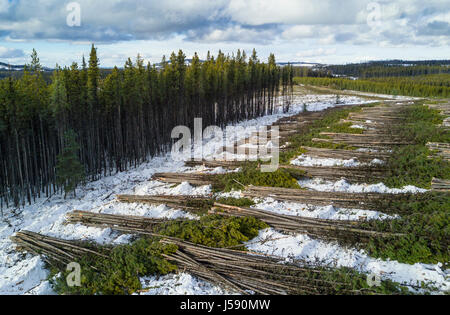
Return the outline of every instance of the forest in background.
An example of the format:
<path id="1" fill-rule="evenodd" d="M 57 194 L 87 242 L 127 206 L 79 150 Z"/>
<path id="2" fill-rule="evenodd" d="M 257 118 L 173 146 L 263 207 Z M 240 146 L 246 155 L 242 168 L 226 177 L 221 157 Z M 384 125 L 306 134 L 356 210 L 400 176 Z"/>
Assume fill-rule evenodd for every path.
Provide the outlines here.
<path id="1" fill-rule="evenodd" d="M 339 65 L 334 65 L 326 66 L 323 70 L 339 76 L 346 76 L 363 79 L 385 77 L 402 77 L 419 76 L 437 74 L 450 74 L 450 61 L 448 60 L 411 61 L 391 60 L 392 61 L 374 61 L 366 63 Z"/>
<path id="2" fill-rule="evenodd" d="M 188 66 L 183 52 L 173 53 L 168 61 L 164 56 L 159 68 L 145 63 L 139 55 L 134 62 L 129 58 L 123 69 L 115 68 L 107 76 L 102 76 L 96 48 L 92 46 L 89 60 L 63 68 L 57 67 L 50 80 L 46 80 L 37 53 L 33 51 L 32 60 L 20 78 L 10 76 L 0 81 L 0 206 L 20 206 L 34 202 L 36 198 L 45 197 L 74 184 L 67 175 L 93 180 L 137 166 L 151 157 L 168 151 L 172 143 L 171 132 L 175 126 L 182 125 L 192 128 L 196 117 L 201 117 L 205 126 L 210 125 L 221 126 L 273 113 L 277 98 L 281 97 L 284 111 L 288 111 L 292 97 L 293 81 L 292 67 L 277 67 L 273 53 L 266 64 L 260 61 L 255 50 L 249 57 L 241 50 L 229 57 L 220 52 L 216 58 L 208 54 L 207 60 L 201 62 L 196 53 Z M 77 163 L 74 159 L 80 162 L 82 169 L 69 169 Z M 70 168 L 61 170 L 66 164 Z"/>
<path id="3" fill-rule="evenodd" d="M 401 95 L 419 97 L 438 97 L 445 98 L 450 97 L 450 74 L 437 74 L 433 75 L 429 75 L 406 77 L 384 77 L 368 79 L 335 78 L 325 77 L 294 77 L 295 84 L 302 84 L 318 86 L 325 86 L 340 90 L 355 90 L 365 92 L 394 95 Z"/>

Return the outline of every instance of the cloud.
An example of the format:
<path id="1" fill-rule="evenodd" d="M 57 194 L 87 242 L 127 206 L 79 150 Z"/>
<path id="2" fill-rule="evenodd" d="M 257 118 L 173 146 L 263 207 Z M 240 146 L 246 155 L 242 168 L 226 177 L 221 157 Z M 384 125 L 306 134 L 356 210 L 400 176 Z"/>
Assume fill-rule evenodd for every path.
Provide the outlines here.
<path id="1" fill-rule="evenodd" d="M 450 24 L 446 22 L 440 21 L 436 21 L 432 22 L 427 24 L 427 25 L 420 27 L 418 33 L 421 35 L 442 36 L 448 36 L 450 33 Z"/>
<path id="2" fill-rule="evenodd" d="M 365 1 L 355 0 L 338 1 L 334 0 L 321 0 L 319 4 L 317 0 L 279 0 L 275 1 L 257 0 L 231 0 L 229 4 L 223 12 L 226 16 L 230 17 L 237 23 L 256 25 L 274 23 L 281 23 L 293 25 L 337 24 L 351 24 L 355 22 L 358 13 L 364 6 Z"/>
<path id="3" fill-rule="evenodd" d="M 0 0 L 0 14 L 7 13 L 11 5 L 9 0 Z"/>
<path id="4" fill-rule="evenodd" d="M 66 23 L 66 18 L 69 13 L 66 8 L 67 3 L 59 0 L 0 0 L 0 40 L 17 41 L 45 40 L 75 42 L 92 42 L 109 44 L 114 43 L 141 40 L 153 40 L 166 41 L 172 38 L 182 36 L 186 42 L 209 43 L 249 43 L 270 44 L 312 40 L 321 45 L 335 45 L 339 44 L 354 45 L 449 45 L 450 5 L 447 0 L 429 0 L 425 2 L 421 0 L 381 0 L 374 2 L 370 0 L 321 0 L 319 4 L 317 0 L 185 0 L 181 2 L 177 0 L 117 0 L 103 1 L 77 0 L 81 7 L 81 27 L 69 27 Z"/>
<path id="5" fill-rule="evenodd" d="M 8 14 L 0 19 L 0 33 L 7 33 L 11 39 L 60 39 L 72 41 L 83 41 L 109 42 L 146 39 L 157 39 L 205 27 L 209 27 L 213 24 L 223 24 L 219 17 L 218 21 L 213 19 L 225 1 L 184 0 L 183 3 L 173 0 L 158 1 L 134 0 L 126 1 L 122 0 L 100 1 L 78 0 L 81 8 L 81 27 L 71 27 L 66 24 L 67 15 L 71 12 L 66 10 L 66 3 L 58 0 L 16 0 L 10 8 Z"/>
<path id="6" fill-rule="evenodd" d="M 1 46 L 0 47 L 0 58 L 7 59 L 16 58 L 20 58 L 25 56 L 25 54 L 23 50 L 19 49 L 9 48 Z"/>
<path id="7" fill-rule="evenodd" d="M 317 49 L 315 49 L 303 51 L 296 53 L 296 56 L 300 58 L 317 58 L 325 56 L 328 56 L 336 54 L 337 50 L 336 48 L 327 49 L 321 48 Z"/>
<path id="8" fill-rule="evenodd" d="M 314 36 L 315 35 L 319 35 L 318 32 L 318 28 L 310 25 L 297 25 L 290 27 L 283 31 L 282 34 L 282 38 L 289 40 L 295 39 L 310 38 Z"/>
<path id="9" fill-rule="evenodd" d="M 277 26 L 269 27 L 259 27 L 261 28 L 246 27 L 239 25 L 235 25 L 220 29 L 211 29 L 204 31 L 194 31 L 188 32 L 186 40 L 198 42 L 212 43 L 227 42 L 238 42 L 253 43 L 266 44 L 271 42 L 278 35 L 279 31 Z"/>

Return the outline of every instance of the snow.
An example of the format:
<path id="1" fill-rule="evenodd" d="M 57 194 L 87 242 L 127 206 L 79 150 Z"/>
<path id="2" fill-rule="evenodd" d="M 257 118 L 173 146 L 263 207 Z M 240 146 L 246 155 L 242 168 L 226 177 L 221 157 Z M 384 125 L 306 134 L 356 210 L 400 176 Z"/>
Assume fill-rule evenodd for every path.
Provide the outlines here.
<path id="1" fill-rule="evenodd" d="M 336 166 L 349 167 L 359 167 L 361 164 L 355 158 L 347 160 L 336 159 L 330 158 L 314 158 L 306 155 L 302 155 L 295 159 L 291 161 L 291 165 L 309 167 L 317 166 L 322 167 L 332 167 Z"/>
<path id="2" fill-rule="evenodd" d="M 322 219 L 337 220 L 348 220 L 352 221 L 369 220 L 381 220 L 394 219 L 395 217 L 384 214 L 380 212 L 367 210 L 353 209 L 338 208 L 331 205 L 327 206 L 319 206 L 306 204 L 278 201 L 270 198 L 254 198 L 255 205 L 250 208 L 263 210 L 279 214 L 293 216 Z M 238 199 L 243 197 L 242 191 L 234 191 L 227 193 L 220 193 L 215 195 L 216 198 L 234 198 Z"/>
<path id="3" fill-rule="evenodd" d="M 314 158 L 303 154 L 290 162 L 291 165 L 307 167 L 353 167 L 372 166 L 381 165 L 385 163 L 384 161 L 377 159 L 372 160 L 370 163 L 363 163 L 359 162 L 356 158 L 348 159 L 348 160 L 329 158 Z"/>
<path id="4" fill-rule="evenodd" d="M 55 195 L 49 198 L 42 198 L 32 205 L 19 209 L 4 209 L 4 216 L 0 224 L 0 294 L 54 294 L 47 280 L 48 273 L 41 258 L 16 252 L 14 243 L 8 238 L 18 231 L 27 230 L 69 240 L 88 240 L 103 244 L 127 244 L 133 239 L 128 235 L 121 235 L 111 230 L 75 225 L 65 225 L 65 215 L 74 210 L 92 211 L 97 213 L 122 214 L 158 218 L 170 218 L 191 217 L 179 209 L 170 209 L 164 206 L 155 206 L 136 204 L 122 204 L 115 201 L 115 195 L 120 194 L 155 195 L 159 194 L 208 196 L 212 195 L 211 186 L 194 187 L 187 183 L 175 186 L 151 180 L 152 175 L 158 172 L 183 172 L 208 171 L 219 174 L 225 171 L 223 169 L 201 170 L 185 167 L 183 161 L 174 161 L 169 154 L 156 157 L 134 169 L 103 178 L 77 189 L 77 197 L 65 200 L 61 195 Z M 245 131 L 236 135 L 234 140 L 241 140 L 250 136 L 256 126 L 270 125 L 279 119 L 302 112 L 305 102 L 309 111 L 318 111 L 335 106 L 335 95 L 304 95 L 296 97 L 289 113 L 276 112 L 275 114 L 239 123 L 238 126 L 244 127 Z M 149 282 L 153 288 L 147 293 L 154 294 L 225 294 L 221 289 L 186 274 L 178 274 L 157 279 L 153 278 L 141 279 L 145 283 Z M 216 157 L 217 147 L 224 144 L 214 140 L 205 143 L 203 147 L 203 157 Z M 355 96 L 344 96 L 340 99 L 347 104 L 360 104 L 369 102 Z M 332 210 L 328 209 L 330 218 L 339 218 L 339 214 L 332 214 Z M 325 210 L 317 210 L 317 214 L 326 218 Z M 290 205 L 285 205 L 286 210 Z M 279 209 L 285 209 L 280 205 Z"/>
<path id="5" fill-rule="evenodd" d="M 114 201 L 110 203 L 94 209 L 90 210 L 92 212 L 97 213 L 117 215 L 134 216 L 146 217 L 150 218 L 163 219 L 174 219 L 187 218 L 194 219 L 195 217 L 181 210 L 171 208 L 164 205 L 152 205 L 136 203 L 122 203 Z"/>
<path id="6" fill-rule="evenodd" d="M 349 128 L 356 129 L 366 129 L 366 127 L 365 126 L 357 125 L 353 125 Z"/>
<path id="7" fill-rule="evenodd" d="M 179 274 L 173 274 L 160 277 L 150 277 L 142 278 L 141 282 L 143 289 L 139 295 L 228 295 L 231 293 L 219 287 L 198 279 L 186 273 L 181 273 Z"/>
<path id="8" fill-rule="evenodd" d="M 369 220 L 382 220 L 393 219 L 394 217 L 375 211 L 353 209 L 337 208 L 331 205 L 327 206 L 317 206 L 297 203 L 293 203 L 277 201 L 271 198 L 265 198 L 256 203 L 252 208 L 264 210 L 279 214 L 302 217 L 335 220 L 348 220 L 352 221 Z"/>
<path id="9" fill-rule="evenodd" d="M 0 286 L 2 295 L 16 294 L 23 294 L 33 289 L 36 283 L 41 284 L 42 279 L 46 279 L 48 276 L 48 272 L 44 268 L 44 262 L 38 257 L 33 257 L 28 259 L 20 261 L 15 264 L 9 269 L 7 274 L 3 274 L 0 278 Z"/>
<path id="10" fill-rule="evenodd" d="M 134 189 L 134 194 L 139 195 L 169 195 L 174 196 L 179 195 L 186 196 L 190 195 L 195 196 L 208 196 L 212 194 L 212 188 L 210 185 L 206 186 L 201 186 L 195 187 L 191 185 L 187 182 L 184 182 L 179 185 L 173 185 L 162 183 L 158 181 L 152 181 L 145 183 L 138 186 Z"/>
<path id="11" fill-rule="evenodd" d="M 267 229 L 260 232 L 259 236 L 255 239 L 247 243 L 247 248 L 251 251 L 284 258 L 288 261 L 298 261 L 316 265 L 335 267 L 346 267 L 353 268 L 361 273 L 378 275 L 383 280 L 389 279 L 402 284 L 408 286 L 413 290 L 420 286 L 422 282 L 435 286 L 442 292 L 450 289 L 450 281 L 447 279 L 445 271 L 441 269 L 442 264 L 431 265 L 418 263 L 413 265 L 404 264 L 394 261 L 384 261 L 370 257 L 363 251 L 345 248 L 337 244 L 312 239 L 306 235 L 301 234 L 294 236 L 286 236 L 272 229 Z"/>
<path id="12" fill-rule="evenodd" d="M 369 193 L 392 194 L 406 194 L 410 193 L 412 194 L 425 193 L 428 191 L 426 189 L 422 189 L 414 186 L 406 186 L 400 189 L 396 188 L 388 188 L 385 184 L 381 183 L 375 184 L 352 184 L 348 183 L 345 179 L 335 182 L 331 181 L 326 181 L 319 178 L 315 178 L 313 179 L 305 179 L 299 181 L 299 185 L 304 188 L 306 188 L 317 191 L 332 192 L 357 193 Z"/>

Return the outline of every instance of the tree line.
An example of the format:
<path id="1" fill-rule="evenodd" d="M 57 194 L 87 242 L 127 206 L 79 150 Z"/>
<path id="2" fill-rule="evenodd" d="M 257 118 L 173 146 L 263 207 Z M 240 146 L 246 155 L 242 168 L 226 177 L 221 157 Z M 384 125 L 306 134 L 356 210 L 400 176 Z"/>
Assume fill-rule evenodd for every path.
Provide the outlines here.
<path id="1" fill-rule="evenodd" d="M 450 65 L 443 60 L 441 64 L 430 62 L 430 64 L 408 64 L 405 62 L 399 63 L 377 62 L 358 64 L 336 65 L 328 66 L 324 69 L 329 71 L 335 75 L 342 75 L 356 77 L 363 79 L 386 77 L 404 77 L 419 76 L 437 74 L 450 74 Z"/>
<path id="2" fill-rule="evenodd" d="M 37 54 L 33 49 L 32 60 L 20 78 L 11 77 L 0 80 L 0 206 L 21 206 L 43 196 L 47 197 L 64 188 L 76 186 L 77 182 L 65 176 L 71 176 L 93 180 L 137 166 L 153 156 L 167 152 L 172 145 L 171 132 L 175 126 L 184 125 L 193 128 L 194 118 L 201 117 L 205 125 L 215 125 L 223 127 L 229 124 L 273 113 L 279 99 L 284 111 L 288 111 L 291 102 L 293 82 L 292 66 L 279 68 L 272 53 L 266 63 L 260 61 L 255 50 L 250 57 L 240 51 L 230 56 L 221 52 L 215 57 L 208 53 L 206 61 L 201 61 L 196 53 L 188 65 L 181 49 L 178 54 L 172 53 L 168 60 L 164 57 L 159 66 L 146 64 L 139 55 L 135 61 L 128 59 L 123 69 L 115 68 L 106 76 L 102 76 L 96 49 L 93 44 L 88 62 L 83 58 L 81 65 L 74 63 L 69 67 L 57 67 L 48 83 L 44 78 L 42 68 Z M 82 172 L 76 168 L 76 161 L 80 162 Z"/>
<path id="3" fill-rule="evenodd" d="M 357 91 L 377 93 L 381 94 L 398 95 L 421 97 L 440 97 L 445 98 L 450 97 L 450 88 L 448 85 L 450 78 L 450 74 L 442 74 L 440 75 L 435 75 L 415 77 L 401 77 L 383 78 L 360 80 L 362 79 L 355 80 L 344 78 L 323 78 L 301 77 L 295 77 L 294 80 L 297 84 L 302 84 L 320 86 L 326 86 L 338 89 L 357 90 Z"/>

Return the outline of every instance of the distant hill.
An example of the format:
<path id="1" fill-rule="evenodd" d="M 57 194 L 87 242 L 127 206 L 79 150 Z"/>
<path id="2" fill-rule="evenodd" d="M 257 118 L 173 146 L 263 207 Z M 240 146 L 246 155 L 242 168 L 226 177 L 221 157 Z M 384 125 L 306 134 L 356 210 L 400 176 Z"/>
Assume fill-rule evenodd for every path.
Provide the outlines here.
<path id="1" fill-rule="evenodd" d="M 9 70 L 14 71 L 21 71 L 25 68 L 24 67 L 23 65 L 11 65 L 6 63 L 0 62 L 0 70 L 4 70 L 9 71 Z"/>
<path id="2" fill-rule="evenodd" d="M 0 70 L 7 71 L 23 71 L 25 67 L 25 65 L 12 65 L 7 63 L 1 62 L 0 63 Z M 53 69 L 45 67 L 43 67 L 43 70 L 46 71 L 53 71 Z"/>

